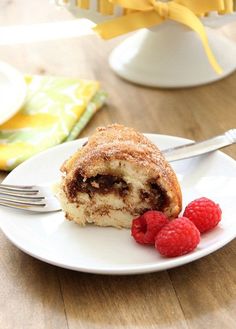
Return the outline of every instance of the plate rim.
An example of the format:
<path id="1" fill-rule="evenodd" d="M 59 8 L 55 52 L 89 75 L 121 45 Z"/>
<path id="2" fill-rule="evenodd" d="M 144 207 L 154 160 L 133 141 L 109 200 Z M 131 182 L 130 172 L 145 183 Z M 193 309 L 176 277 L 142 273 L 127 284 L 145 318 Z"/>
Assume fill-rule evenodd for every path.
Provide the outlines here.
<path id="1" fill-rule="evenodd" d="M 231 231 L 231 233 L 226 235 L 224 239 L 218 241 L 204 249 L 192 252 L 182 256 L 168 259 L 168 263 L 160 263 L 141 265 L 124 265 L 120 268 L 105 266 L 99 268 L 91 266 L 75 266 L 58 261 L 53 260 L 50 256 L 46 258 L 23 247 L 10 235 L 8 233 L 0 222 L 0 228 L 8 240 L 19 249 L 29 255 L 46 263 L 59 267 L 71 270 L 88 273 L 108 275 L 128 275 L 150 273 L 171 269 L 189 263 L 206 256 L 226 245 L 236 237 L 236 229 Z M 76 140 L 61 144 L 55 146 L 39 153 L 24 162 L 14 169 L 3 181 L 9 183 L 7 178 L 11 179 L 11 174 L 19 168 L 24 167 L 24 163 L 33 162 L 39 157 L 44 156 L 44 154 L 49 153 L 56 148 L 59 149 L 67 144 L 69 147 L 73 144 L 81 144 L 89 137 L 84 137 Z M 144 135 L 156 138 L 169 138 L 174 140 L 178 140 L 182 142 L 188 142 L 192 140 L 176 136 L 160 134 L 144 134 Z M 216 151 L 217 154 L 231 162 L 236 168 L 236 161 L 228 155 L 220 151 Z"/>

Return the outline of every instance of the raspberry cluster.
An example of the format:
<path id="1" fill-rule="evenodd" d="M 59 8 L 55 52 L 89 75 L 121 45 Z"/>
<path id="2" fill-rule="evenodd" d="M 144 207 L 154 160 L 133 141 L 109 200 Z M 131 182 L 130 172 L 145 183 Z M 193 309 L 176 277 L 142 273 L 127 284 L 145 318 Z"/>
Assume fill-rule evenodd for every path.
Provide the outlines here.
<path id="1" fill-rule="evenodd" d="M 131 230 L 131 234 L 138 243 L 143 244 L 154 245 L 161 255 L 168 257 L 174 257 L 186 254 L 194 250 L 200 242 L 200 234 L 207 232 L 215 227 L 221 219 L 222 212 L 218 204 L 207 198 L 203 197 L 189 203 L 185 209 L 182 217 L 170 220 L 161 212 L 153 210 L 148 211 L 139 217 L 133 220 Z"/>

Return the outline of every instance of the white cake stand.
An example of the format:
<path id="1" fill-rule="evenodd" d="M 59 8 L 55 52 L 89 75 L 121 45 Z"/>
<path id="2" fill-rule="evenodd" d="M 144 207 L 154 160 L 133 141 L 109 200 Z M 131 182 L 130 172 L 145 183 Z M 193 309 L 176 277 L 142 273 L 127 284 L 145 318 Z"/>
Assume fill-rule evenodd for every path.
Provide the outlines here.
<path id="1" fill-rule="evenodd" d="M 202 44 L 196 33 L 179 24 L 171 22 L 167 22 L 153 31 L 143 29 L 129 37 L 112 51 L 109 59 L 109 63 L 112 69 L 121 77 L 138 84 L 155 87 L 174 88 L 195 86 L 209 83 L 224 78 L 236 69 L 236 44 L 224 37 L 218 34 L 215 30 L 208 28 L 207 33 L 210 46 L 218 62 L 223 69 L 223 73 L 220 75 L 215 72 L 211 66 L 204 51 Z"/>
<path id="2" fill-rule="evenodd" d="M 121 77 L 131 82 L 143 85 L 154 87 L 172 88 L 189 87 L 205 84 L 222 79 L 232 73 L 236 68 L 236 44 L 218 33 L 215 28 L 222 26 L 231 21 L 236 20 L 236 13 L 225 15 L 220 15 L 213 13 L 208 17 L 201 20 L 206 27 L 208 37 L 211 48 L 218 62 L 223 69 L 223 73 L 219 75 L 215 72 L 210 64 L 206 55 L 202 44 L 197 34 L 188 28 L 180 24 L 169 20 L 162 24 L 152 29 L 143 29 L 136 32 L 129 37 L 114 49 L 109 58 L 110 67 Z M 96 23 L 112 18 L 110 16 L 104 16 L 98 13 L 92 8 L 85 10 L 79 9 L 70 2 L 68 9 L 77 17 L 85 17 Z"/>

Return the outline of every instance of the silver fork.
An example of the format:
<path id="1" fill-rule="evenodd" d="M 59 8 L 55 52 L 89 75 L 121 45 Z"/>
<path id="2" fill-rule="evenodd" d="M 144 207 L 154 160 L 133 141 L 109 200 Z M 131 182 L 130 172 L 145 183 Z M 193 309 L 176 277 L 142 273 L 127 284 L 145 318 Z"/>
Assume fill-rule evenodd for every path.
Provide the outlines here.
<path id="1" fill-rule="evenodd" d="M 61 207 L 58 201 L 54 195 L 50 186 L 35 186 L 37 185 L 28 186 L 12 185 L 0 184 L 0 206 L 3 206 L 18 209 L 31 211 L 36 212 L 53 212 L 61 210 Z"/>
<path id="2" fill-rule="evenodd" d="M 36 212 L 52 212 L 61 210 L 61 207 L 58 201 L 54 195 L 50 186 L 39 186 L 35 185 L 31 186 L 26 186 L 10 185 L 0 184 L 0 205 L 7 207 Z M 236 143 L 236 129 L 231 129 L 223 134 L 201 142 L 187 144 L 180 146 L 167 149 L 162 151 L 169 162 L 192 157 L 210 152 L 232 144 Z"/>
<path id="3" fill-rule="evenodd" d="M 193 157 L 208 153 L 236 143 L 236 129 L 231 129 L 227 131 L 224 134 L 216 136 L 206 140 L 198 142 L 193 142 L 183 145 L 175 147 L 162 150 L 162 152 L 167 160 L 167 161 L 171 162 L 184 159 Z"/>

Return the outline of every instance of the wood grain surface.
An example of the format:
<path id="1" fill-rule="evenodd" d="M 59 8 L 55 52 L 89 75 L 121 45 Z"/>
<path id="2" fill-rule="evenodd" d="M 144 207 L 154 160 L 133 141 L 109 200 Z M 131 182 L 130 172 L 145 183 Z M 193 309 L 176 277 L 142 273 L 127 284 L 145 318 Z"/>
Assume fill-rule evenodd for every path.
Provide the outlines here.
<path id="1" fill-rule="evenodd" d="M 20 251 L 0 233 L 0 328 L 7 329 L 60 329 L 64 328 L 99 329 L 117 328 L 142 329 L 158 328 L 173 329 L 197 328 L 236 329 L 236 244 L 235 240 L 220 250 L 195 262 L 171 270 L 150 274 L 126 276 L 107 276 L 81 273 L 63 269 L 41 262 Z M 204 139 L 236 126 L 236 73 L 221 81 L 206 86 L 177 90 L 166 90 L 147 88 L 129 83 L 117 77 L 109 68 L 107 59 L 110 51 L 122 38 L 105 42 L 94 36 L 71 39 L 0 47 L 0 60 L 9 62 L 23 72 L 28 73 L 61 75 L 97 79 L 109 94 L 108 104 L 97 114 L 81 135 L 87 136 L 98 126 L 114 122 L 119 122 L 145 132 L 175 135 L 197 140 Z M 57 9 L 46 0 L 25 0 L 17 1 L 0 1 L 0 26 L 74 19 L 67 11 Z M 236 23 L 220 31 L 236 41 Z M 232 146 L 223 151 L 236 159 L 236 147 Z M 4 178 L 6 173 L 1 172 L 0 179 Z"/>

